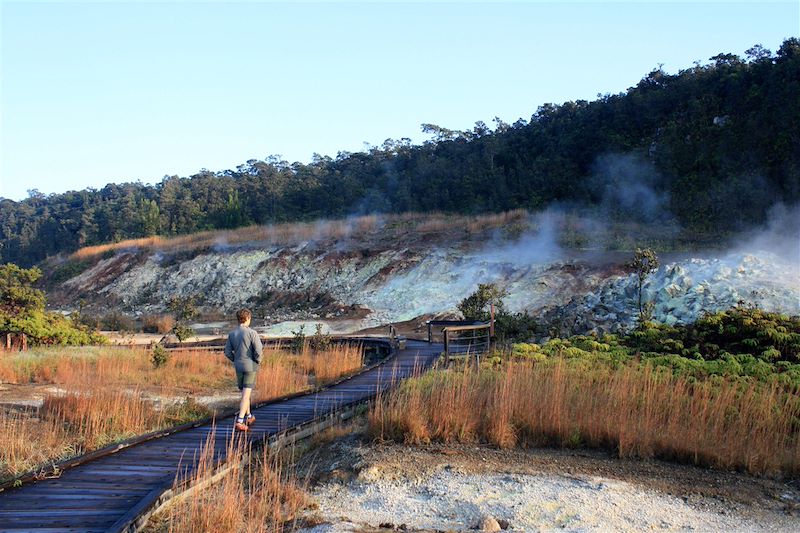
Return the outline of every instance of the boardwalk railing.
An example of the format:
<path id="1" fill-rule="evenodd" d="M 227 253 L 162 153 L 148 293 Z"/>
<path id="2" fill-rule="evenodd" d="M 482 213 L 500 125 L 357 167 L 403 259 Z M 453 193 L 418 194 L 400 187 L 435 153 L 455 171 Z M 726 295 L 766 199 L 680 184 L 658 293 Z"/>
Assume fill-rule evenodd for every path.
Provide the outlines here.
<path id="1" fill-rule="evenodd" d="M 429 343 L 434 340 L 435 329 L 440 327 L 444 345 L 444 354 L 447 361 L 452 358 L 463 358 L 467 359 L 474 358 L 476 363 L 480 363 L 480 358 L 490 350 L 493 333 L 493 322 L 445 320 L 432 320 L 427 322 Z"/>

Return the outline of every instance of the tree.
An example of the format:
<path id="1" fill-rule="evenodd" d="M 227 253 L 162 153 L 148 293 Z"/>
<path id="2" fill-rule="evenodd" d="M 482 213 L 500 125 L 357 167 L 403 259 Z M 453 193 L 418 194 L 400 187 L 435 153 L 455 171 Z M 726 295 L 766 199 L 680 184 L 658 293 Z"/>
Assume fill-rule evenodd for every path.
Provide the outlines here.
<path id="1" fill-rule="evenodd" d="M 44 311 L 46 301 L 44 292 L 31 286 L 43 275 L 37 267 L 25 269 L 11 263 L 0 266 L 0 313 L 7 315 L 23 315 L 36 310 Z"/>
<path id="2" fill-rule="evenodd" d="M 185 296 L 175 296 L 170 299 L 168 303 L 168 309 L 174 313 L 176 321 L 189 320 L 197 315 L 197 311 L 195 303 L 195 295 Z"/>
<path id="3" fill-rule="evenodd" d="M 180 343 L 192 336 L 195 333 L 193 329 L 184 323 L 197 315 L 197 310 L 195 304 L 195 296 L 191 295 L 186 297 L 178 296 L 172 297 L 168 303 L 168 309 L 174 313 L 176 322 L 173 328 L 173 333 L 177 338 Z"/>
<path id="4" fill-rule="evenodd" d="M 141 204 L 140 211 L 143 236 L 150 236 L 158 234 L 160 230 L 160 218 L 161 218 L 159 206 L 155 200 L 151 200 L 143 199 Z"/>
<path id="5" fill-rule="evenodd" d="M 741 55 L 723 54 L 672 75 L 659 66 L 624 93 L 599 95 L 597 100 L 542 105 L 528 122 L 520 119 L 511 126 L 497 119 L 494 132 L 481 122 L 464 132 L 424 123 L 421 128 L 432 139 L 414 147 L 407 139 L 391 140 L 357 153 L 340 152 L 334 159 L 320 155 L 308 164 L 290 164 L 279 156 L 250 160 L 234 169 L 218 172 L 201 171 L 190 177 L 167 176 L 155 187 L 139 183 L 111 184 L 99 190 L 46 195 L 33 189 L 25 200 L 0 199 L 0 263 L 13 262 L 27 268 L 53 254 L 74 252 L 78 247 L 155 234 L 176 235 L 202 230 L 335 217 L 383 209 L 386 213 L 436 211 L 470 213 L 519 209 L 539 210 L 557 202 L 594 210 L 608 203 L 596 186 L 597 164 L 605 154 L 647 154 L 647 162 L 659 177 L 655 192 L 671 200 L 668 207 L 687 236 L 696 237 L 699 244 L 766 222 L 768 209 L 779 201 L 790 205 L 800 201 L 800 154 L 796 130 L 800 119 L 797 96 L 800 92 L 800 41 L 794 37 L 785 40 L 775 54 L 757 44 Z M 747 194 L 729 184 L 741 181 Z"/>
<path id="6" fill-rule="evenodd" d="M 0 332 L 18 332 L 27 335 L 33 344 L 69 344 L 73 345 L 90 344 L 103 344 L 108 341 L 103 336 L 93 332 L 58 313 L 49 313 L 45 311 L 46 299 L 44 292 L 31 286 L 42 276 L 38 268 L 25 269 L 11 263 L 0 266 Z"/>
<path id="7" fill-rule="evenodd" d="M 496 315 L 504 312 L 504 305 L 502 299 L 508 295 L 506 291 L 497 287 L 493 282 L 486 284 L 479 284 L 476 291 L 461 301 L 457 307 L 462 314 L 465 320 L 484 321 L 489 321 L 491 313 L 488 307 L 494 303 Z"/>
<path id="8" fill-rule="evenodd" d="M 511 313 L 506 311 L 504 303 L 502 299 L 508 295 L 507 291 L 499 288 L 493 283 L 479 284 L 476 291 L 461 301 L 457 306 L 466 320 L 473 320 L 486 322 L 491 319 L 490 307 L 493 303 L 495 310 L 495 336 L 497 341 L 502 344 L 530 340 L 536 333 L 538 329 L 537 325 L 533 318 L 526 313 Z"/>
<path id="9" fill-rule="evenodd" d="M 652 303 L 647 303 L 643 302 L 643 286 L 649 275 L 658 270 L 659 266 L 659 261 L 655 251 L 649 248 L 636 248 L 633 259 L 626 264 L 626 267 L 637 276 L 638 317 L 639 324 L 642 324 L 651 318 L 652 312 Z"/>

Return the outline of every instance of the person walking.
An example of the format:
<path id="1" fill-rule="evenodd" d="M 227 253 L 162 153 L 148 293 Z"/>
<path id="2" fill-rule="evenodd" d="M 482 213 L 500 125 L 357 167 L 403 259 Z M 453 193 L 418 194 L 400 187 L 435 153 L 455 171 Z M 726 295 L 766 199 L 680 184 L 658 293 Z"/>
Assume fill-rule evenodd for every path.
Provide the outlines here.
<path id="1" fill-rule="evenodd" d="M 229 333 L 224 352 L 226 357 L 233 362 L 235 368 L 238 388 L 241 392 L 241 397 L 238 416 L 235 423 L 235 430 L 248 431 L 251 424 L 256 421 L 250 410 L 250 403 L 252 391 L 255 385 L 257 372 L 261 361 L 263 348 L 259 335 L 249 327 L 253 314 L 247 309 L 240 309 L 236 314 L 239 326 Z"/>

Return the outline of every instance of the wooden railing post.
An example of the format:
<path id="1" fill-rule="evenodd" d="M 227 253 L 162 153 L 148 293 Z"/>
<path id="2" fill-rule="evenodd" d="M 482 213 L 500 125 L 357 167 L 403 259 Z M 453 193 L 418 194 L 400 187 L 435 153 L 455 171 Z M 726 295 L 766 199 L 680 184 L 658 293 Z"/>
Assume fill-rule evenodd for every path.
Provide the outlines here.
<path id="1" fill-rule="evenodd" d="M 445 328 L 441 331 L 443 331 L 444 342 L 444 346 L 445 360 L 446 364 L 449 364 L 449 333 L 448 328 Z"/>

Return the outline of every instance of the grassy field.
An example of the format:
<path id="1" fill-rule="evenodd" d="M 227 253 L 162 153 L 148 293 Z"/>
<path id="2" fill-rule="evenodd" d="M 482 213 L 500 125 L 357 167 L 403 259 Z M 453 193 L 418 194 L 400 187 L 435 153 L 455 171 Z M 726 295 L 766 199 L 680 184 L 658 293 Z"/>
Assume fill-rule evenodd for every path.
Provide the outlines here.
<path id="1" fill-rule="evenodd" d="M 402 387 L 376 403 L 370 413 L 370 430 L 373 437 L 409 443 L 444 442 L 485 442 L 499 447 L 534 446 L 598 447 L 616 450 L 620 457 L 664 458 L 708 466 L 739 469 L 755 474 L 798 475 L 800 469 L 800 391 L 794 386 L 774 382 L 721 378 L 702 380 L 673 373 L 670 369 L 633 360 L 617 366 L 574 358 L 555 357 L 540 361 L 508 359 L 500 366 L 438 371 L 404 383 Z"/>
<path id="2" fill-rule="evenodd" d="M 157 368 L 151 362 L 151 351 L 147 349 L 125 349 L 105 347 L 70 348 L 41 348 L 22 353 L 0 356 L 0 383 L 54 385 L 57 390 L 46 395 L 41 408 L 34 412 L 3 412 L 0 416 L 0 479 L 7 479 L 35 469 L 47 470 L 49 464 L 125 439 L 159 429 L 210 416 L 212 411 L 192 398 L 196 396 L 212 396 L 223 393 L 236 393 L 232 365 L 222 354 L 203 351 L 172 353 L 165 364 Z M 263 401 L 316 386 L 362 368 L 363 350 L 353 346 L 331 346 L 328 350 L 315 352 L 307 346 L 299 353 L 292 353 L 279 347 L 267 347 L 254 390 L 254 401 Z M 236 405 L 236 400 L 231 398 L 229 407 Z"/>

